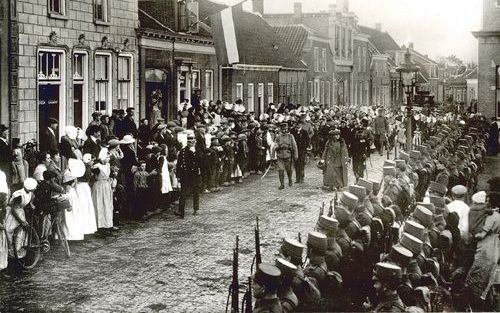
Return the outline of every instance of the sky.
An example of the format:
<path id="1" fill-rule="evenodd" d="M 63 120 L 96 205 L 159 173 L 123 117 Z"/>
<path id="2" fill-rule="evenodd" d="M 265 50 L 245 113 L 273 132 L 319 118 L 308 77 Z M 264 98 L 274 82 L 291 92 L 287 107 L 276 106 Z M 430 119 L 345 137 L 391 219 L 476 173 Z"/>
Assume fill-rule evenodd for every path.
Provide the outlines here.
<path id="1" fill-rule="evenodd" d="M 477 62 L 478 47 L 477 41 L 470 31 L 481 30 L 482 0 L 350 0 L 350 10 L 358 16 L 358 24 L 374 28 L 377 22 L 382 23 L 382 30 L 390 33 L 399 45 L 412 41 L 416 50 L 433 58 L 454 54 L 466 62 L 472 61 Z M 303 12 L 312 12 L 327 11 L 330 2 L 335 4 L 335 0 L 264 0 L 265 13 L 286 13 L 293 12 L 293 3 L 298 1 L 303 3 Z M 229 4 L 237 3 L 242 0 L 217 0 Z M 244 7 L 251 9 L 251 0 L 248 0 Z"/>

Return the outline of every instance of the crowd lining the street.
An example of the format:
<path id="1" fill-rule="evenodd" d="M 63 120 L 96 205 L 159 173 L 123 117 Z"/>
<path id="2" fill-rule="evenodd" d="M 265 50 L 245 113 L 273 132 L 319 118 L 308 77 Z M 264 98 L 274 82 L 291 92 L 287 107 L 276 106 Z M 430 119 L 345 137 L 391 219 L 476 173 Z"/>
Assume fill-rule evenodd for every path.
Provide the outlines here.
<path id="1" fill-rule="evenodd" d="M 416 114 L 412 117 L 415 149 L 406 153 L 405 115 L 399 111 L 388 112 L 369 107 L 344 107 L 324 108 L 319 105 L 297 106 L 290 104 L 272 105 L 260 116 L 246 112 L 240 99 L 235 104 L 203 101 L 193 107 L 187 100 L 178 105 L 178 117 L 167 123 L 155 109 L 149 120 L 141 119 L 138 128 L 134 120 L 135 109 L 116 110 L 109 116 L 96 112 L 85 131 L 72 126 L 65 127 L 62 139 L 58 138 L 58 121 L 50 118 L 48 127 L 41 131 L 38 152 L 34 153 L 25 146 L 1 146 L 0 188 L 0 269 L 6 268 L 12 251 L 12 234 L 18 225 L 27 223 L 26 214 L 39 215 L 42 238 L 48 242 L 51 234 L 50 224 L 57 196 L 64 195 L 69 205 L 63 216 L 67 240 L 84 240 L 85 236 L 97 233 L 108 237 L 124 219 L 142 220 L 152 211 L 177 207 L 176 214 L 184 219 L 186 199 L 192 195 L 194 214 L 199 214 L 199 193 L 219 192 L 224 187 L 241 183 L 251 174 L 262 174 L 271 167 L 278 167 L 281 189 L 285 188 L 285 171 L 288 176 L 288 184 L 293 186 L 292 165 L 295 170 L 295 183 L 304 183 L 304 168 L 308 157 L 320 158 L 318 166 L 323 170 L 323 187 L 328 190 L 349 189 L 340 193 L 340 201 L 332 214 L 320 216 L 315 232 L 309 233 L 307 247 L 293 240 L 285 239 L 277 263 L 281 271 L 262 263 L 257 273 L 255 286 L 262 285 L 261 296 L 256 292 L 256 311 L 270 303 L 286 311 L 360 311 L 371 306 L 381 311 L 386 300 L 398 308 L 415 307 L 425 311 L 430 309 L 429 294 L 453 300 L 453 308 L 466 308 L 459 305 L 493 305 L 496 293 L 492 285 L 500 280 L 484 282 L 495 273 L 499 255 L 490 255 L 492 245 L 499 248 L 500 216 L 498 212 L 498 184 L 489 193 L 476 191 L 477 179 L 486 150 L 495 154 L 498 148 L 498 127 L 495 135 L 484 116 L 449 113 Z M 398 145 L 400 159 L 384 163 L 382 183 L 363 179 L 370 153 L 375 150 L 381 153 Z M 352 161 L 357 185 L 347 186 L 347 164 Z M 459 304 L 457 294 L 474 296 Z M 376 269 L 376 286 L 373 290 L 372 269 Z M 8 127 L 1 125 L 2 144 Z M 302 256 L 306 249 L 308 262 L 303 263 Z M 446 309 L 447 302 L 440 307 L 433 306 L 434 310 Z"/>

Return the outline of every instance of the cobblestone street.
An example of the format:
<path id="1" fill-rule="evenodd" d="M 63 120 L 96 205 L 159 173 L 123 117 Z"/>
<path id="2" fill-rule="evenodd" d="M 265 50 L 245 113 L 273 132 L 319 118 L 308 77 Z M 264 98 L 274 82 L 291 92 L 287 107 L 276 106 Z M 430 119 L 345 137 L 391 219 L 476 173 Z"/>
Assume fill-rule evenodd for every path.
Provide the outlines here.
<path id="1" fill-rule="evenodd" d="M 260 223 L 263 260 L 271 262 L 280 242 L 283 237 L 297 237 L 298 232 L 302 233 L 304 239 L 315 224 L 322 201 L 328 202 L 334 195 L 321 190 L 322 176 L 312 160 L 306 170 L 306 182 L 281 191 L 277 189 L 277 172 L 271 172 L 262 181 L 255 174 L 243 184 L 227 188 L 221 193 L 201 196 L 202 211 L 199 216 L 192 216 L 189 210 L 185 220 L 180 220 L 168 213 L 153 217 L 144 223 L 127 224 L 119 231 L 117 236 L 106 239 L 94 238 L 83 243 L 72 243 L 72 258 L 66 259 L 58 246 L 54 247 L 33 271 L 17 276 L 5 277 L 0 283 L 0 312 L 22 311 L 34 312 L 224 312 L 228 286 L 231 280 L 232 249 L 237 234 L 240 238 L 240 283 L 246 282 L 254 252 L 254 234 L 255 216 L 259 216 Z M 372 155 L 373 168 L 368 164 L 369 178 L 380 179 L 383 157 Z M 498 167 L 498 159 L 489 159 L 489 170 L 484 171 L 491 176 Z"/>

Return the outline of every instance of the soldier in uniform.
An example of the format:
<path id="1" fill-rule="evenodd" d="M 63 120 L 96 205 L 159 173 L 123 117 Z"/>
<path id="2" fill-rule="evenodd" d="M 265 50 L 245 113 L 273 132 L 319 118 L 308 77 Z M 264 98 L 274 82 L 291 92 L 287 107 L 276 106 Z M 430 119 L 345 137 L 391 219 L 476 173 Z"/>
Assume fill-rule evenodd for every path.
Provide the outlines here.
<path id="1" fill-rule="evenodd" d="M 176 168 L 176 173 L 181 185 L 181 189 L 179 203 L 179 211 L 177 215 L 184 219 L 185 211 L 185 207 L 186 199 L 189 195 L 193 195 L 193 208 L 194 212 L 193 215 L 197 215 L 199 208 L 199 197 L 201 181 L 201 165 L 196 153 L 195 152 L 195 144 L 196 142 L 194 134 L 189 133 L 187 137 L 187 146 L 180 151 L 178 157 Z"/>
<path id="2" fill-rule="evenodd" d="M 283 309 L 279 298 L 278 297 L 277 292 L 280 285 L 281 277 L 281 272 L 279 268 L 270 264 L 263 263 L 259 264 L 256 272 L 253 278 L 253 282 L 252 286 L 253 290 L 253 294 L 256 300 L 255 303 L 254 313 L 282 313 Z"/>
<path id="3" fill-rule="evenodd" d="M 374 286 L 378 300 L 378 304 L 372 309 L 375 312 L 405 312 L 405 307 L 397 292 L 397 287 L 401 284 L 402 276 L 402 269 L 398 266 L 391 263 L 380 262 L 376 264 L 375 271 L 373 278 Z M 367 302 L 365 308 L 370 308 L 370 304 Z"/>
<path id="4" fill-rule="evenodd" d="M 276 267 L 278 267 L 282 273 L 281 282 L 277 292 L 277 294 L 280 300 L 282 308 L 284 313 L 295 312 L 299 303 L 296 295 L 293 290 L 293 282 L 295 274 L 298 268 L 293 264 L 286 260 L 279 257 L 276 261 Z"/>
<path id="5" fill-rule="evenodd" d="M 297 145 L 294 136 L 288 132 L 288 124 L 284 122 L 281 125 L 281 133 L 276 136 L 274 148 L 277 156 L 277 162 L 280 185 L 279 189 L 284 189 L 285 170 L 286 171 L 289 183 L 289 187 L 293 185 L 292 178 L 292 162 L 297 161 L 298 155 Z"/>
<path id="6" fill-rule="evenodd" d="M 304 123 L 306 122 L 301 120 L 297 125 L 292 131 L 295 140 L 297 145 L 298 155 L 295 165 L 296 183 L 304 183 L 304 169 L 306 161 L 307 148 L 309 147 L 310 142 L 310 138 L 308 132 L 304 128 Z"/>

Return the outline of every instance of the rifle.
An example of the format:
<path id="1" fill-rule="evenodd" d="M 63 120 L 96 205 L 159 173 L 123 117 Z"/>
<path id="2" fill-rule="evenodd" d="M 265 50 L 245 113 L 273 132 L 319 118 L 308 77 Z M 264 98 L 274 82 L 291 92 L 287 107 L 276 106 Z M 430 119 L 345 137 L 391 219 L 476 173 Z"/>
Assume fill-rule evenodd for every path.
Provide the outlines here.
<path id="1" fill-rule="evenodd" d="M 321 208 L 320 209 L 319 215 L 320 217 L 324 214 L 324 210 L 325 204 L 323 201 Z"/>
<path id="2" fill-rule="evenodd" d="M 332 199 L 330 202 L 329 208 L 328 217 L 331 217 L 333 214 L 333 202 L 336 200 Z"/>
<path id="3" fill-rule="evenodd" d="M 252 305 L 253 296 L 252 293 L 252 279 L 250 275 L 248 278 L 248 285 L 247 290 L 244 295 L 242 302 L 242 306 L 241 313 L 251 313 L 253 312 Z"/>
<path id="4" fill-rule="evenodd" d="M 335 190 L 335 194 L 334 201 L 335 206 L 339 205 L 338 204 L 338 194 L 337 190 Z"/>
<path id="5" fill-rule="evenodd" d="M 301 243 L 302 243 L 301 233 L 299 231 L 298 236 L 298 242 Z"/>
<path id="6" fill-rule="evenodd" d="M 256 252 L 255 257 L 256 263 L 256 267 L 262 263 L 261 253 L 260 246 L 260 239 L 259 220 L 257 216 L 256 219 L 256 226 L 254 231 L 255 233 L 255 248 Z"/>
<path id="7" fill-rule="evenodd" d="M 258 265 L 262 263 L 262 260 L 260 246 L 260 236 L 259 221 L 257 216 L 256 218 L 256 226 L 254 230 L 255 242 L 255 255 L 252 261 L 251 268 L 251 275 L 253 274 L 253 267 L 255 262 L 256 272 Z M 252 313 L 252 281 L 251 276 L 248 278 L 248 285 L 247 290 L 244 295 L 242 302 L 242 313 Z"/>
<path id="8" fill-rule="evenodd" d="M 231 313 L 239 313 L 239 289 L 238 274 L 239 242 L 239 238 L 240 237 L 236 236 L 236 246 L 233 250 L 233 261 L 232 265 L 233 271 L 232 278 L 232 282 L 230 286 L 226 304 L 226 313 L 228 312 L 229 297 L 231 297 Z"/>

